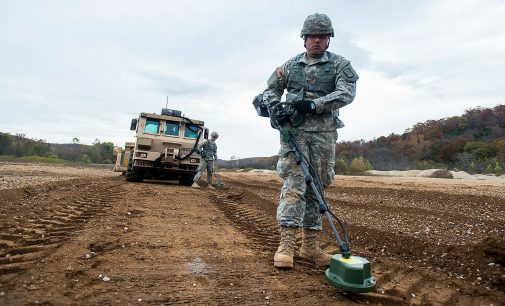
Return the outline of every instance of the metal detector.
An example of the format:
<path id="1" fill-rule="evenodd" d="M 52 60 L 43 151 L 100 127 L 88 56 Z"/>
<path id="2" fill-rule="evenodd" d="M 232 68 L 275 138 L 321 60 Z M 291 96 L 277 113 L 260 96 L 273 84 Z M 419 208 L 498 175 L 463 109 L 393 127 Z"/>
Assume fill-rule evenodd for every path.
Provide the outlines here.
<path id="1" fill-rule="evenodd" d="M 295 141 L 293 133 L 287 129 L 283 128 L 275 114 L 280 114 L 287 123 L 295 112 L 292 108 L 289 103 L 281 102 L 274 105 L 265 105 L 261 94 L 254 99 L 253 103 L 259 115 L 265 117 L 269 116 L 272 127 L 278 130 L 284 136 L 295 153 L 296 163 L 300 166 L 305 178 L 306 184 L 310 186 L 316 196 L 319 206 L 320 213 L 324 215 L 336 239 L 341 254 L 332 255 L 329 268 L 325 272 L 326 278 L 330 284 L 346 291 L 363 293 L 376 290 L 376 282 L 374 278 L 371 274 L 371 266 L 368 260 L 359 256 L 351 256 L 351 253 L 347 233 L 343 224 L 335 214 L 331 212 L 324 198 L 324 191 L 317 175 L 313 170 L 314 178 L 310 171 L 311 167 L 307 157 L 303 155 L 298 145 Z M 332 220 L 332 216 L 337 222 L 344 238 L 344 243 L 341 239 L 339 233 Z"/>
<path id="2" fill-rule="evenodd" d="M 212 184 L 215 185 L 213 186 L 219 189 L 224 189 L 225 185 L 224 184 L 220 178 L 221 177 L 217 175 L 215 171 L 215 167 L 213 163 L 212 172 L 212 174 L 215 178 L 216 179 L 216 183 Z"/>

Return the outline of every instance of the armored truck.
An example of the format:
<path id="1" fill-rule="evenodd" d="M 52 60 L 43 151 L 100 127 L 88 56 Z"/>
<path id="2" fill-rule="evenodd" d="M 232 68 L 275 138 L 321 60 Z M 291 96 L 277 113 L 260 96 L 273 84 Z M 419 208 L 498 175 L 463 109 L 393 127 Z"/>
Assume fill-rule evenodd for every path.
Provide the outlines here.
<path id="1" fill-rule="evenodd" d="M 135 142 L 126 142 L 125 148 L 115 147 L 114 152 L 116 159 L 114 171 L 123 173 L 127 181 L 142 182 L 145 178 L 177 180 L 183 185 L 191 185 L 193 178 L 197 171 L 200 160 L 197 150 L 198 142 L 208 138 L 208 129 L 204 127 L 204 121 L 186 118 L 182 115 L 181 111 L 163 108 L 161 114 L 147 113 L 142 113 L 131 121 L 130 130 L 136 131 Z"/>

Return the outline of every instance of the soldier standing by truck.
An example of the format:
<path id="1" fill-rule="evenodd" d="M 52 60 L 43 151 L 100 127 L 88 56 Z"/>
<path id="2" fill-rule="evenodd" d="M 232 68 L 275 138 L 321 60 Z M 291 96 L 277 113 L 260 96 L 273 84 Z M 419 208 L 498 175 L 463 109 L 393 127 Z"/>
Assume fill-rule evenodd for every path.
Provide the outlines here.
<path id="1" fill-rule="evenodd" d="M 204 170 L 207 170 L 207 180 L 209 189 L 215 189 L 212 185 L 212 176 L 214 169 L 214 163 L 217 159 L 217 146 L 215 142 L 219 136 L 217 132 L 211 132 L 211 140 L 204 140 L 198 147 L 198 152 L 200 152 L 201 158 L 197 173 L 194 178 L 192 188 L 200 188 L 198 182 L 203 174 Z"/>

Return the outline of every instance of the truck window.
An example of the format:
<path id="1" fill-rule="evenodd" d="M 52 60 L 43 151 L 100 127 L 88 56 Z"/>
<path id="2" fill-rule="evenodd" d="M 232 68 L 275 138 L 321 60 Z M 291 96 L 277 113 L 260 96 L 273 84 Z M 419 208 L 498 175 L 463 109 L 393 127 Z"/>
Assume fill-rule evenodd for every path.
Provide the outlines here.
<path id="1" fill-rule="evenodd" d="M 150 118 L 147 118 L 144 130 L 145 133 L 151 133 L 156 134 L 159 132 L 159 128 L 160 124 L 159 120 Z"/>
<path id="2" fill-rule="evenodd" d="M 192 139 L 196 139 L 198 135 L 198 129 L 196 126 L 192 125 L 186 125 L 184 133 L 184 137 Z"/>
<path id="3" fill-rule="evenodd" d="M 168 121 L 166 123 L 164 134 L 166 135 L 175 136 L 179 136 L 179 124 L 178 122 Z"/>

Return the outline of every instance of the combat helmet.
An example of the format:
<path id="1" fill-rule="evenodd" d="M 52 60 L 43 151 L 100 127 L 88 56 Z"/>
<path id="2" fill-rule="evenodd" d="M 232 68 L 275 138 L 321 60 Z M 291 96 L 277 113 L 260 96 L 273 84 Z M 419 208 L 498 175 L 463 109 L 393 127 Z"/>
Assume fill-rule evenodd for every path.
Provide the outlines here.
<path id="1" fill-rule="evenodd" d="M 218 138 L 219 136 L 219 134 L 218 133 L 214 131 L 214 132 L 211 133 L 211 137 L 213 137 Z"/>
<path id="2" fill-rule="evenodd" d="M 301 32 L 301 37 L 304 38 L 304 36 L 311 34 L 315 35 L 328 34 L 332 37 L 334 36 L 334 32 L 330 18 L 325 14 L 313 13 L 315 14 L 309 15 L 305 20 Z"/>

